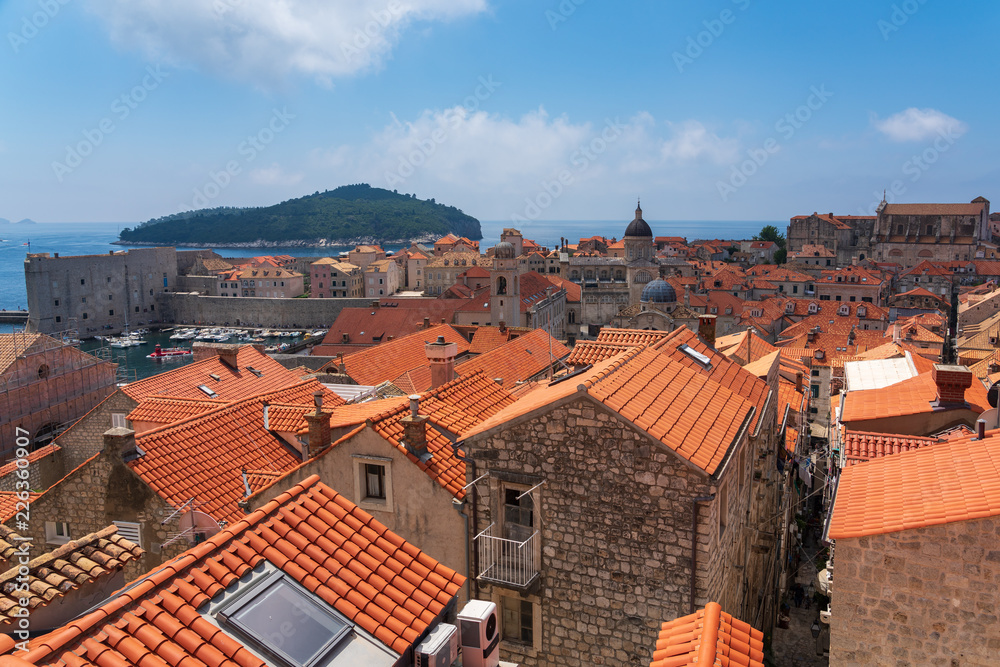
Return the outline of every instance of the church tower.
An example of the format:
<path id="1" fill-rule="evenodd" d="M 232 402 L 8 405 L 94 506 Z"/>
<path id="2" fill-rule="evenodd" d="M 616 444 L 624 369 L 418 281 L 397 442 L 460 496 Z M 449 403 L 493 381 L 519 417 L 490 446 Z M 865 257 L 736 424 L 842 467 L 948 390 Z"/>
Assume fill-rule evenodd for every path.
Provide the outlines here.
<path id="1" fill-rule="evenodd" d="M 502 241 L 494 249 L 493 266 L 491 273 L 490 323 L 497 327 L 502 321 L 508 326 L 521 326 L 520 315 L 520 302 L 517 257 L 513 243 Z"/>
<path id="2" fill-rule="evenodd" d="M 639 260 L 653 261 L 653 236 L 650 226 L 642 219 L 642 210 L 640 205 L 637 201 L 637 208 L 635 212 L 635 217 L 626 228 L 623 240 L 625 248 L 625 259 L 629 263 Z"/>

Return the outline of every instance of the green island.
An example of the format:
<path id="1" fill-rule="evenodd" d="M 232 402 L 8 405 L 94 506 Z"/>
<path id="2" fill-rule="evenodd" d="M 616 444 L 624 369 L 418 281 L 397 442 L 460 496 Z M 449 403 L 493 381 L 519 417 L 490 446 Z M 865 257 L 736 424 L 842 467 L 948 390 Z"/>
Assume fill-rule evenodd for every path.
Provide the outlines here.
<path id="1" fill-rule="evenodd" d="M 372 187 L 364 183 L 344 186 L 265 207 L 221 207 L 184 212 L 150 220 L 134 227 L 121 229 L 117 245 L 156 245 L 236 247 L 335 246 L 375 243 L 431 242 L 450 232 L 474 240 L 483 238 L 479 221 L 454 207 L 436 203 L 434 199 L 422 200 L 413 195 Z"/>

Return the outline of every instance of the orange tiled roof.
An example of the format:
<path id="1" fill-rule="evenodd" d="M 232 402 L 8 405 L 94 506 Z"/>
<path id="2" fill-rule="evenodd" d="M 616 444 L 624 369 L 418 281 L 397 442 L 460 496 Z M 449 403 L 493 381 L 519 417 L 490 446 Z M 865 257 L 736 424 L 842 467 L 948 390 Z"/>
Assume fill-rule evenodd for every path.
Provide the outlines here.
<path id="1" fill-rule="evenodd" d="M 137 437 L 137 443 L 144 455 L 129 464 L 158 494 L 177 508 L 194 498 L 199 508 L 217 520 L 237 521 L 244 514 L 236 504 L 246 496 L 242 476 L 242 469 L 282 471 L 295 467 L 302 459 L 279 437 L 263 427 L 263 403 L 275 403 L 313 405 L 312 393 L 323 386 L 317 380 L 299 381 L 298 385 L 225 405 L 203 414 L 143 433 Z M 325 390 L 324 403 L 336 396 Z"/>
<path id="2" fill-rule="evenodd" d="M 838 539 L 872 535 L 1000 515 L 1000 436 L 992 435 L 983 440 L 963 440 L 949 441 L 873 460 L 845 468 L 841 473 L 829 531 L 830 537 Z"/>
<path id="3" fill-rule="evenodd" d="M 387 380 L 392 380 L 415 367 L 428 365 L 425 344 L 436 340 L 438 336 L 444 336 L 446 342 L 458 344 L 458 355 L 467 352 L 470 344 L 456 329 L 445 323 L 407 335 L 371 348 L 366 349 L 346 355 L 343 360 L 348 375 L 360 384 L 373 386 Z"/>
<path id="4" fill-rule="evenodd" d="M 196 415 L 204 413 L 228 402 L 220 399 L 209 399 L 206 395 L 205 399 L 191 398 L 177 398 L 152 396 L 142 400 L 138 406 L 127 415 L 128 420 L 134 422 L 149 422 L 159 424 L 169 424 Z"/>
<path id="5" fill-rule="evenodd" d="M 532 331 L 532 329 L 523 327 L 508 327 L 502 332 L 498 326 L 480 326 L 472 329 L 472 338 L 468 352 L 474 354 L 481 354 L 487 352 L 507 343 L 512 337 L 516 337 Z"/>
<path id="6" fill-rule="evenodd" d="M 849 430 L 845 430 L 842 440 L 842 453 L 848 464 L 852 464 L 916 449 L 920 447 L 937 444 L 941 440 L 931 437 L 891 434 L 873 433 Z"/>
<path id="7" fill-rule="evenodd" d="M 466 579 L 419 550 L 312 476 L 246 517 L 159 568 L 67 627 L 31 640 L 28 651 L 17 656 L 33 664 L 72 667 L 84 665 L 234 665 L 263 667 L 267 664 L 244 647 L 239 640 L 202 617 L 199 608 L 224 591 L 230 590 L 241 576 L 266 561 L 396 653 L 403 655 L 435 620 L 455 596 Z M 14 648 L 11 640 L 1 646 L 8 652 Z"/>
<path id="8" fill-rule="evenodd" d="M 0 334 L 0 372 L 6 371 L 13 362 L 22 354 L 30 348 L 41 339 L 49 339 L 54 343 L 56 342 L 43 334 L 35 333 L 22 333 L 8 333 Z"/>
<path id="9" fill-rule="evenodd" d="M 638 346 L 627 343 L 600 343 L 596 341 L 578 341 L 566 361 L 568 365 L 579 366 L 597 363 L 611 358 Z"/>
<path id="10" fill-rule="evenodd" d="M 23 509 L 24 501 L 18 498 L 17 493 L 13 491 L 0 491 L 0 523 L 5 522 L 14 517 L 17 511 Z M 35 499 L 41 495 L 41 493 L 29 492 L 28 503 L 33 503 Z M 19 502 L 22 507 L 18 507 Z"/>
<path id="11" fill-rule="evenodd" d="M 26 459 L 29 465 L 34 463 L 61 450 L 61 447 L 55 442 L 53 442 L 29 453 Z M 0 478 L 5 477 L 18 469 L 17 461 L 16 459 L 0 467 Z"/>
<path id="12" fill-rule="evenodd" d="M 716 338 L 715 347 L 718 351 L 742 364 L 756 361 L 778 350 L 778 349 L 749 330 Z"/>
<path id="13" fill-rule="evenodd" d="M 598 343 L 622 343 L 632 345 L 643 345 L 657 341 L 667 336 L 668 332 L 627 329 L 622 329 L 607 327 L 601 329 L 596 341 Z"/>
<path id="14" fill-rule="evenodd" d="M 14 613 L 22 606 L 27 606 L 32 612 L 57 600 L 67 593 L 124 568 L 125 564 L 138 558 L 144 553 L 141 548 L 118 535 L 116 526 L 112 525 L 102 530 L 71 541 L 26 563 L 29 573 L 25 576 L 17 566 L 0 575 L 0 626 L 15 622 Z M 28 587 L 26 592 L 20 592 L 15 585 L 26 582 Z M 22 604 L 23 599 L 29 600 L 27 605 Z"/>
<path id="15" fill-rule="evenodd" d="M 461 375 L 481 371 L 489 378 L 501 378 L 505 387 L 513 386 L 517 381 L 526 380 L 544 371 L 557 360 L 562 359 L 570 354 L 569 348 L 553 338 L 543 329 L 536 329 L 528 333 L 513 339 L 503 345 L 469 360 L 457 365 L 454 371 Z"/>
<path id="16" fill-rule="evenodd" d="M 799 436 L 799 431 L 789 426 L 785 430 L 785 446 L 787 451 L 794 454 L 796 450 Z"/>
<path id="17" fill-rule="evenodd" d="M 132 399 L 140 402 L 145 398 L 157 395 L 178 398 L 198 399 L 217 398 L 227 401 L 238 400 L 298 383 L 302 380 L 265 354 L 250 345 L 240 346 L 237 355 L 237 369 L 232 368 L 216 356 L 189 364 L 179 368 L 127 384 L 122 390 Z M 216 396 L 209 396 L 198 388 L 199 384 L 208 387 Z M 260 377 L 248 370 L 249 366 L 261 372 Z M 211 374 L 219 376 L 219 380 L 212 379 Z"/>
<path id="18" fill-rule="evenodd" d="M 846 393 L 841 421 L 846 423 L 934 412 L 934 407 L 930 404 L 937 399 L 937 387 L 931 373 L 923 373 L 886 388 L 853 391 Z M 971 411 L 982 412 L 989 408 L 986 388 L 979 382 L 973 380 L 972 384 L 965 392 L 965 400 L 969 403 Z"/>
<path id="19" fill-rule="evenodd" d="M 670 346 L 649 346 L 635 349 L 601 363 L 582 375 L 554 384 L 539 384 L 511 405 L 488 419 L 464 436 L 471 437 L 502 426 L 515 419 L 576 393 L 587 394 L 612 409 L 673 451 L 711 475 L 715 473 L 737 434 L 755 412 L 753 403 L 730 388 L 743 385 L 743 378 L 727 371 L 705 373 L 675 359 Z M 715 352 L 714 364 L 734 367 L 742 374 L 749 377 L 744 370 Z M 758 379 L 750 377 L 751 381 L 764 385 Z"/>
<path id="20" fill-rule="evenodd" d="M 409 413 L 409 405 L 402 405 L 372 420 L 371 427 L 457 498 L 463 499 L 466 470 L 465 463 L 458 458 L 448 434 L 459 437 L 515 402 L 511 395 L 480 370 L 444 384 L 421 395 L 419 413 L 428 417 L 427 446 L 433 457 L 428 462 L 422 462 L 407 450 L 402 442 L 404 431 L 400 420 Z"/>
<path id="21" fill-rule="evenodd" d="M 661 628 L 650 667 L 692 667 L 727 666 L 764 667 L 763 640 L 762 632 L 724 612 L 718 603 L 710 602 L 704 608 L 692 614 L 664 623 Z"/>

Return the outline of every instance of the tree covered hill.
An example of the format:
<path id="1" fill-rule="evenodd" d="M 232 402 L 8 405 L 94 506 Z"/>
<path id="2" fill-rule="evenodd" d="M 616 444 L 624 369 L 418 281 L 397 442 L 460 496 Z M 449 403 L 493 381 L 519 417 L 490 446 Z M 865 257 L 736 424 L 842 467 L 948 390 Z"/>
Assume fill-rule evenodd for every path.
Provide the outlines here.
<path id="1" fill-rule="evenodd" d="M 342 245 L 369 243 L 405 242 L 411 240 L 433 240 L 450 232 L 476 240 L 483 238 L 479 221 L 454 207 L 437 204 L 434 199 L 420 200 L 413 196 L 358 183 L 293 199 L 268 207 L 245 208 L 223 207 L 185 212 L 154 219 L 120 232 L 119 244 L 213 245 L 217 246 Z"/>

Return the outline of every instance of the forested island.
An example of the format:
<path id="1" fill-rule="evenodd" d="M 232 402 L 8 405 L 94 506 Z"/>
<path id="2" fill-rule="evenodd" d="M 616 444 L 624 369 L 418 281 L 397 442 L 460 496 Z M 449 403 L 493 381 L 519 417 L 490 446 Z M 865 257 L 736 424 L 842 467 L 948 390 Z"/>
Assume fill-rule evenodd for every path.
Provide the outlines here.
<path id="1" fill-rule="evenodd" d="M 121 245 L 155 245 L 234 247 L 256 247 L 350 245 L 369 243 L 391 244 L 412 241 L 433 241 L 450 232 L 474 240 L 482 239 L 479 221 L 454 207 L 436 203 L 434 199 L 422 200 L 415 196 L 373 187 L 367 184 L 356 184 L 285 201 L 272 206 L 251 208 L 223 207 L 185 212 L 150 220 L 135 227 L 122 229 L 117 243 Z"/>

